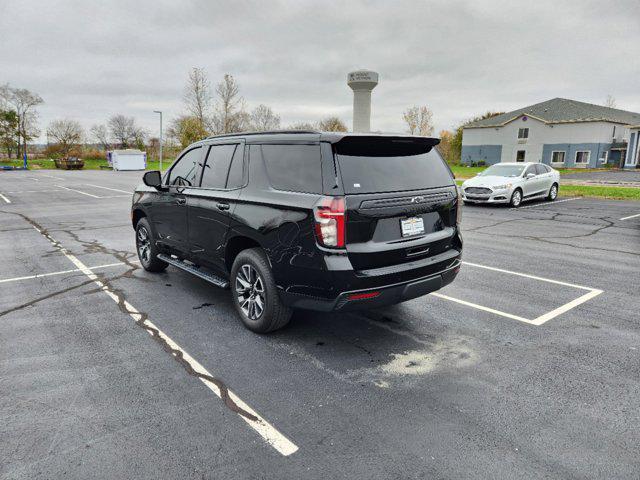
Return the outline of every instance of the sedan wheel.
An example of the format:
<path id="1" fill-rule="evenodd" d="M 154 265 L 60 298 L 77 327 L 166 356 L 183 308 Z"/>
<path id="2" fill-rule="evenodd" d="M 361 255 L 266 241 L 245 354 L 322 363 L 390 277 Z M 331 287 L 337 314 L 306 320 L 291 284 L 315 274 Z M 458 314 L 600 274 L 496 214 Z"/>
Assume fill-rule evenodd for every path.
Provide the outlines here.
<path id="1" fill-rule="evenodd" d="M 549 193 L 546 200 L 553 201 L 557 198 L 558 192 L 558 185 L 554 183 L 551 187 Z"/>
<path id="2" fill-rule="evenodd" d="M 517 189 L 513 192 L 510 202 L 510 205 L 515 208 L 519 207 L 522 201 L 522 194 L 521 190 Z"/>

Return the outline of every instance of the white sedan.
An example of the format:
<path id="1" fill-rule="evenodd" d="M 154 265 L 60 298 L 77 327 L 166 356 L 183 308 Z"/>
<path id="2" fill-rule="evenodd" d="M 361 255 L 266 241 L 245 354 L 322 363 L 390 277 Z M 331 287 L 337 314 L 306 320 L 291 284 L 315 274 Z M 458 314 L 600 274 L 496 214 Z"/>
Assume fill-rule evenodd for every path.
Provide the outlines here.
<path id="1" fill-rule="evenodd" d="M 500 163 L 492 165 L 473 178 L 465 181 L 462 185 L 461 191 L 463 203 L 506 203 L 517 208 L 523 201 L 544 198 L 550 201 L 555 200 L 558 194 L 560 179 L 559 172 L 542 163 Z"/>

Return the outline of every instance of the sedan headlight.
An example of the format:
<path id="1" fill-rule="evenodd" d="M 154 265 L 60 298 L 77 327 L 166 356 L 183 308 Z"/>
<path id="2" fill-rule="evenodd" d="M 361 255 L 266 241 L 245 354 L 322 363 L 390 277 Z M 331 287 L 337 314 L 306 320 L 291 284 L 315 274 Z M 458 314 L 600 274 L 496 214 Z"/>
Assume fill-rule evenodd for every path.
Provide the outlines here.
<path id="1" fill-rule="evenodd" d="M 491 187 L 494 189 L 492 190 L 501 190 L 510 188 L 512 185 L 510 182 L 509 184 L 505 184 Z"/>

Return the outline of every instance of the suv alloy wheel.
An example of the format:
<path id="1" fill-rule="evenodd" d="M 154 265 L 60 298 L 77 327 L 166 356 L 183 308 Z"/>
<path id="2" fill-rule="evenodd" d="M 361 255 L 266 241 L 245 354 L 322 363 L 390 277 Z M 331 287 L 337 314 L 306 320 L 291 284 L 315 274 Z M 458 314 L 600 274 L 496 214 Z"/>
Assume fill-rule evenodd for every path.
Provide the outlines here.
<path id="1" fill-rule="evenodd" d="M 269 263 L 265 254 L 259 247 L 240 251 L 234 262 L 231 271 L 231 287 L 234 305 L 242 321 L 247 328 L 258 333 L 265 333 L 284 327 L 289 321 L 293 311 L 281 302 Z"/>

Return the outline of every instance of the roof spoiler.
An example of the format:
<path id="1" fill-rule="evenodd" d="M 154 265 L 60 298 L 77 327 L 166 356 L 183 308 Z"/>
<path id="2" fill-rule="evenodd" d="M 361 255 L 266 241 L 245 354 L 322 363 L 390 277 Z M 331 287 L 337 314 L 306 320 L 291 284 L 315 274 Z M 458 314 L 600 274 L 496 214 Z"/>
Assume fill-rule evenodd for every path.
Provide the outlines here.
<path id="1" fill-rule="evenodd" d="M 400 156 L 415 155 L 428 152 L 436 145 L 440 143 L 440 139 L 428 137 L 414 136 L 347 135 L 333 143 L 334 151 L 338 154 L 350 156 Z"/>

